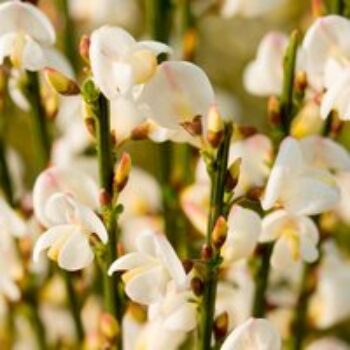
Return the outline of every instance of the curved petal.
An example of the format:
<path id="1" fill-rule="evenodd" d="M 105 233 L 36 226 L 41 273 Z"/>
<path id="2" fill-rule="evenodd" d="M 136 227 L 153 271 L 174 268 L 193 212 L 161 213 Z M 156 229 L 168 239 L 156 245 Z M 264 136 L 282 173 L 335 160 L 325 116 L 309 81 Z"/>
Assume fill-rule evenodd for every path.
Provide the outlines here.
<path id="1" fill-rule="evenodd" d="M 180 331 L 189 332 L 195 328 L 197 324 L 196 313 L 196 307 L 194 303 L 186 302 L 168 317 L 164 320 L 164 327 L 169 330 L 174 331 Z"/>
<path id="2" fill-rule="evenodd" d="M 23 50 L 22 59 L 22 63 L 21 68 L 25 69 L 29 71 L 38 71 L 44 68 L 47 64 L 48 63 L 45 54 L 40 45 L 29 37 L 27 37 L 25 45 Z"/>
<path id="3" fill-rule="evenodd" d="M 173 51 L 171 47 L 161 42 L 150 40 L 146 40 L 136 43 L 134 50 L 142 49 L 147 49 L 151 51 L 156 55 L 163 53 L 171 54 Z"/>
<path id="4" fill-rule="evenodd" d="M 255 319 L 251 318 L 239 326 L 227 337 L 222 346 L 220 350 L 282 350 L 281 338 L 280 336 L 273 326 L 268 320 L 264 319 Z"/>
<path id="5" fill-rule="evenodd" d="M 271 258 L 270 263 L 273 268 L 277 270 L 282 270 L 287 269 L 293 267 L 293 265 L 297 263 L 297 261 L 293 255 L 293 249 L 300 249 L 297 247 L 291 246 L 291 242 L 288 237 L 283 236 L 278 239 L 273 248 L 272 254 Z"/>
<path id="6" fill-rule="evenodd" d="M 94 256 L 88 240 L 84 232 L 82 232 L 77 229 L 74 230 L 70 236 L 66 241 L 61 250 L 58 256 L 58 265 L 63 269 L 70 271 L 74 271 L 79 270 L 86 267 L 90 265 L 93 260 Z"/>
<path id="7" fill-rule="evenodd" d="M 268 242 L 276 240 L 282 233 L 282 231 L 283 227 L 290 218 L 287 212 L 283 210 L 277 210 L 268 215 L 263 218 L 262 223 L 262 232 L 259 239 L 259 242 Z"/>
<path id="8" fill-rule="evenodd" d="M 163 262 L 165 267 L 168 271 L 175 282 L 177 287 L 183 287 L 186 285 L 187 279 L 185 271 L 183 266 L 179 258 L 173 248 L 169 242 L 166 237 L 160 234 L 156 234 L 155 237 L 157 245 L 157 253 Z"/>
<path id="9" fill-rule="evenodd" d="M 58 240 L 63 236 L 71 234 L 74 229 L 75 228 L 71 225 L 59 225 L 53 227 L 49 229 L 41 235 L 37 241 L 36 241 L 33 252 L 33 258 L 34 262 L 38 262 L 40 260 L 40 256 L 43 251 L 50 247 Z"/>
<path id="10" fill-rule="evenodd" d="M 111 275 L 115 272 L 117 271 L 121 271 L 128 270 L 136 268 L 140 266 L 149 265 L 150 261 L 149 257 L 148 256 L 142 253 L 135 252 L 122 256 L 116 260 L 112 263 L 108 270 L 108 274 Z"/>
<path id="11" fill-rule="evenodd" d="M 21 295 L 19 287 L 9 278 L 7 278 L 3 276 L 1 276 L 0 281 L 0 291 L 8 297 L 11 301 L 18 301 Z"/>
<path id="12" fill-rule="evenodd" d="M 16 1 L 9 1 L 0 5 L 0 36 L 7 33 L 16 32 L 23 32 L 31 36 L 35 40 L 44 44 L 51 45 L 55 43 L 55 32 L 53 27 L 46 15 L 35 6 L 31 5 L 32 4 Z"/>
<path id="13" fill-rule="evenodd" d="M 154 75 L 145 86 L 139 98 L 139 102 L 148 105 L 151 110 L 151 118 L 160 126 L 171 129 L 180 129 L 180 123 L 191 120 L 198 115 L 206 116 L 210 106 L 215 102 L 215 98 L 213 89 L 205 73 L 198 67 L 192 63 L 184 62 L 175 62 L 169 61 L 161 64 Z M 162 93 L 162 98 L 158 98 L 160 90 Z"/>

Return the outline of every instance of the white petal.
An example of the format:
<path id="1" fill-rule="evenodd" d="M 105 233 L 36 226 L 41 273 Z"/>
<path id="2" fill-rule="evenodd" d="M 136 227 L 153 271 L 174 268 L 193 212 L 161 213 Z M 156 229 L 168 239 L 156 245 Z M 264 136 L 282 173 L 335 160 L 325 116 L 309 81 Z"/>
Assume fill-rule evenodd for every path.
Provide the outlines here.
<path id="1" fill-rule="evenodd" d="M 144 103 L 150 107 L 151 111 L 151 118 L 158 124 L 163 127 L 171 129 L 180 129 L 179 124 L 186 121 L 191 121 L 195 116 L 199 115 L 206 116 L 210 106 L 215 102 L 213 89 L 205 73 L 198 67 L 192 63 L 184 62 L 170 62 L 165 62 L 158 66 L 157 71 L 145 86 L 139 98 L 140 103 Z M 157 95 L 162 91 L 162 99 Z"/>
<path id="2" fill-rule="evenodd" d="M 110 275 L 117 271 L 121 271 L 133 269 L 148 264 L 149 266 L 150 262 L 150 259 L 145 255 L 146 254 L 135 252 L 122 256 L 113 262 L 109 268 L 108 273 Z"/>
<path id="3" fill-rule="evenodd" d="M 33 258 L 34 262 L 38 262 L 40 260 L 40 256 L 42 252 L 48 248 L 59 239 L 63 236 L 68 235 L 70 235 L 74 229 L 74 226 L 70 225 L 59 225 L 53 227 L 49 229 L 41 235 L 37 241 L 36 241 L 33 252 Z"/>
<path id="4" fill-rule="evenodd" d="M 186 302 L 168 317 L 166 319 L 164 323 L 164 327 L 169 330 L 176 331 L 181 331 L 188 332 L 192 330 L 196 327 L 197 323 L 196 314 L 196 307 L 194 303 Z"/>
<path id="5" fill-rule="evenodd" d="M 125 290 L 130 299 L 138 303 L 148 305 L 158 301 L 164 293 L 166 284 L 166 278 L 164 269 L 160 266 L 158 267 L 150 268 L 134 276 L 131 280 L 126 283 Z"/>
<path id="6" fill-rule="evenodd" d="M 55 40 L 55 32 L 53 27 L 46 15 L 35 6 L 31 5 L 31 4 L 18 1 L 9 1 L 0 5 L 0 36 L 7 33 L 16 32 L 23 32 L 31 36 L 35 40 L 48 45 L 54 44 Z"/>
<path id="7" fill-rule="evenodd" d="M 20 290 L 16 284 L 9 278 L 7 278 L 4 276 L 3 275 L 0 279 L 0 291 L 8 297 L 11 301 L 18 301 L 21 295 Z"/>
<path id="8" fill-rule="evenodd" d="M 185 286 L 187 280 L 185 271 L 183 266 L 181 262 L 173 248 L 167 239 L 163 235 L 157 234 L 156 237 L 157 248 L 157 252 L 162 260 L 165 266 L 176 283 L 177 287 L 181 287 Z"/>
<path id="9" fill-rule="evenodd" d="M 145 231 L 142 235 L 138 236 L 136 240 L 136 244 L 137 250 L 141 253 L 146 254 L 152 257 L 156 257 L 157 252 L 157 248 L 155 238 L 155 233 L 151 231 Z"/>
<path id="10" fill-rule="evenodd" d="M 148 40 L 144 40 L 146 41 L 141 41 L 136 44 L 135 47 L 136 50 L 141 49 L 148 49 L 152 51 L 155 55 L 160 55 L 158 54 L 164 53 L 171 54 L 173 50 L 172 49 L 171 47 L 163 43 L 156 41 Z"/>
<path id="11" fill-rule="evenodd" d="M 267 242 L 275 240 L 282 234 L 282 230 L 286 223 L 290 218 L 287 212 L 283 210 L 277 210 L 268 215 L 263 218 L 262 223 L 262 232 L 259 239 L 260 242 Z"/>
<path id="12" fill-rule="evenodd" d="M 278 239 L 274 245 L 270 262 L 272 267 L 273 267 L 277 270 L 282 270 L 286 269 L 291 268 L 298 262 L 294 259 L 292 255 L 293 254 L 292 250 L 295 247 L 291 247 L 291 244 L 288 237 L 283 236 Z M 299 249 L 299 247 L 295 248 Z"/>
<path id="13" fill-rule="evenodd" d="M 58 265 L 63 269 L 70 271 L 75 271 L 89 266 L 93 260 L 94 256 L 87 237 L 85 233 L 75 229 L 65 243 L 62 248 L 59 254 L 58 259 Z"/>
<path id="14" fill-rule="evenodd" d="M 228 233 L 226 241 L 222 249 L 223 255 L 226 259 L 230 259 L 230 261 L 236 261 L 250 256 L 256 247 L 257 241 L 261 231 L 261 220 L 258 214 L 249 209 L 247 209 L 237 206 L 233 206 L 228 217 Z"/>
<path id="15" fill-rule="evenodd" d="M 46 59 L 44 52 L 39 44 L 30 38 L 26 38 L 26 43 L 23 50 L 22 61 L 22 68 L 31 71 L 37 71 L 43 69 L 47 64 L 48 63 Z"/>
<path id="16" fill-rule="evenodd" d="M 3 64 L 5 58 L 10 56 L 12 52 L 15 39 L 16 39 L 16 34 L 14 33 L 9 33 L 2 35 L 0 38 L 0 64 Z"/>
<path id="17" fill-rule="evenodd" d="M 236 328 L 226 339 L 220 350 L 281 350 L 282 346 L 281 342 L 281 338 L 270 322 L 264 319 L 253 319 L 251 318 Z"/>

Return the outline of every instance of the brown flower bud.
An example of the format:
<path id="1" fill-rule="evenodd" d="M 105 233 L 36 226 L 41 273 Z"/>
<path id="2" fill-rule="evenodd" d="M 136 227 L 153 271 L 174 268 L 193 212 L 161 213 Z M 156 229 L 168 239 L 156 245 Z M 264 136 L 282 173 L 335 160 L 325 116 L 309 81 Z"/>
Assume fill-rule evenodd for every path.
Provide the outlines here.
<path id="1" fill-rule="evenodd" d="M 296 92 L 300 93 L 304 93 L 304 92 L 307 87 L 308 83 L 307 79 L 307 75 L 305 71 L 298 71 L 296 74 L 295 80 L 295 84 L 294 82 Z"/>
<path id="2" fill-rule="evenodd" d="M 281 107 L 280 102 L 276 96 L 271 96 L 268 100 L 267 113 L 268 111 L 268 119 L 271 124 L 275 126 L 279 126 L 281 122 Z"/>
<path id="3" fill-rule="evenodd" d="M 101 189 L 100 192 L 99 197 L 99 201 L 102 206 L 104 206 L 110 204 L 111 200 L 110 194 L 104 189 Z"/>
<path id="4" fill-rule="evenodd" d="M 217 220 L 214 227 L 211 237 L 213 246 L 217 249 L 220 249 L 223 245 L 224 244 L 227 237 L 228 227 L 226 219 L 222 216 L 220 216 Z"/>
<path id="5" fill-rule="evenodd" d="M 209 261 L 213 256 L 213 250 L 211 246 L 207 244 L 205 244 L 202 246 L 201 253 L 201 258 L 205 261 Z"/>
<path id="6" fill-rule="evenodd" d="M 213 105 L 210 109 L 208 115 L 208 124 L 207 139 L 209 143 L 213 148 L 217 148 L 221 142 L 223 137 L 224 128 L 224 124 L 221 116 L 218 110 L 218 106 Z"/>
<path id="7" fill-rule="evenodd" d="M 79 51 L 80 55 L 85 62 L 88 63 L 90 62 L 89 59 L 90 39 L 90 38 L 88 35 L 84 34 L 81 38 L 79 46 Z"/>
<path id="8" fill-rule="evenodd" d="M 228 322 L 229 324 L 228 314 L 227 312 L 223 312 L 215 319 L 213 328 L 214 334 L 216 341 L 220 341 L 226 337 L 228 330 Z"/>
<path id="9" fill-rule="evenodd" d="M 257 187 L 252 187 L 248 190 L 247 194 L 247 198 L 250 200 L 255 201 L 259 201 L 263 193 L 263 188 L 261 187 L 255 186 Z"/>
<path id="10" fill-rule="evenodd" d="M 199 114 L 198 116 L 194 117 L 192 121 L 188 122 L 185 122 L 181 123 L 181 125 L 190 135 L 194 136 L 198 136 L 202 135 L 202 118 Z"/>
<path id="11" fill-rule="evenodd" d="M 91 117 L 88 117 L 84 119 L 85 125 L 90 135 L 94 137 L 96 136 L 96 126 L 95 119 Z"/>
<path id="12" fill-rule="evenodd" d="M 226 188 L 228 192 L 231 192 L 236 186 L 239 180 L 240 170 L 242 160 L 241 158 L 237 158 L 230 166 L 228 170 L 226 182 Z"/>
<path id="13" fill-rule="evenodd" d="M 44 71 L 45 76 L 48 82 L 51 86 L 57 93 L 65 96 L 69 96 L 76 95 L 80 93 L 80 89 L 77 83 L 60 72 L 52 68 L 45 68 Z"/>
<path id="14" fill-rule="evenodd" d="M 150 122 L 145 121 L 137 126 L 132 130 L 130 138 L 133 140 L 143 140 L 148 138 L 151 129 L 151 125 L 148 123 Z"/>
<path id="15" fill-rule="evenodd" d="M 124 188 L 127 183 L 128 179 L 131 169 L 131 158 L 129 154 L 125 152 L 124 152 L 121 157 L 119 162 L 115 170 L 114 181 L 114 185 L 117 192 L 121 192 Z"/>
<path id="16" fill-rule="evenodd" d="M 198 277 L 193 277 L 195 278 L 192 278 L 190 283 L 191 287 L 191 288 L 193 292 L 196 296 L 201 296 L 203 293 L 204 288 L 204 284 L 202 280 Z"/>
<path id="17" fill-rule="evenodd" d="M 111 314 L 107 313 L 103 313 L 100 318 L 100 325 L 99 323 L 101 333 L 106 339 L 111 340 L 117 338 L 120 332 L 120 328 L 118 323 L 117 321 Z"/>
<path id="18" fill-rule="evenodd" d="M 188 274 L 192 269 L 194 265 L 192 260 L 188 259 L 184 259 L 182 262 L 182 264 L 185 270 L 186 274 Z"/>
<path id="19" fill-rule="evenodd" d="M 238 130 L 240 135 L 244 137 L 242 138 L 247 138 L 252 136 L 256 134 L 257 134 L 258 131 L 256 127 L 252 126 L 244 126 L 240 125 L 242 126 L 238 126 Z"/>

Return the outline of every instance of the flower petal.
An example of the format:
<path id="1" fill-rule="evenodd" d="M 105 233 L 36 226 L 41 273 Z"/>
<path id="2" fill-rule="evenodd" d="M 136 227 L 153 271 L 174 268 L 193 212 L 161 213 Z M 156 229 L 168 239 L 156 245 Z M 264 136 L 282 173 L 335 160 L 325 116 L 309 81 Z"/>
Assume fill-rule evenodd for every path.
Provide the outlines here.
<path id="1" fill-rule="evenodd" d="M 142 253 L 137 252 L 133 252 L 122 256 L 116 260 L 112 263 L 108 270 L 108 274 L 111 275 L 115 272 L 117 271 L 121 271 L 128 270 L 136 268 L 140 266 L 149 265 L 150 261 L 149 257 L 146 255 Z"/>

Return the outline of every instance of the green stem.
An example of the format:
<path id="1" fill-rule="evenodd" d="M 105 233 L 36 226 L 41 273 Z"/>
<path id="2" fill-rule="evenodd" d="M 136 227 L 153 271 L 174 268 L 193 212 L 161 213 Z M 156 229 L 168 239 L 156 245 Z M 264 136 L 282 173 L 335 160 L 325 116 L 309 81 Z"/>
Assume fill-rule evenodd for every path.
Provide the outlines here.
<path id="1" fill-rule="evenodd" d="M 210 206 L 206 240 L 207 244 L 211 247 L 211 235 L 215 224 L 220 215 L 224 215 L 224 197 L 226 180 L 228 163 L 229 148 L 231 140 L 233 127 L 231 123 L 225 126 L 224 139 L 219 148 L 214 165 L 214 171 L 212 175 Z M 211 344 L 212 334 L 214 319 L 215 305 L 218 276 L 218 270 L 221 262 L 220 251 L 216 250 L 212 258 L 206 263 L 206 276 L 204 286 L 203 299 L 201 305 L 200 339 L 200 344 L 199 349 L 204 350 L 211 350 Z"/>
<path id="2" fill-rule="evenodd" d="M 78 299 L 77 298 L 76 293 L 74 289 L 73 280 L 72 281 L 73 276 L 68 272 L 64 270 L 62 270 L 63 275 L 65 282 L 68 300 L 70 308 L 70 309 L 74 322 L 77 336 L 80 343 L 84 340 L 84 330 L 80 314 L 81 310 Z"/>
<path id="3" fill-rule="evenodd" d="M 344 11 L 344 7 L 345 5 L 343 0 L 329 0 L 328 3 L 329 3 L 328 5 L 329 13 L 332 14 L 342 15 Z"/>
<path id="4" fill-rule="evenodd" d="M 283 81 L 283 88 L 280 100 L 281 104 L 282 120 L 282 126 L 285 133 L 288 134 L 289 130 L 290 123 L 292 119 L 293 107 L 293 96 L 294 88 L 295 70 L 299 35 L 297 31 L 294 31 L 291 35 L 287 49 L 284 58 L 284 62 L 283 66 L 284 70 Z"/>
<path id="5" fill-rule="evenodd" d="M 261 247 L 261 257 L 257 271 L 256 276 L 256 289 L 254 302 L 253 309 L 253 317 L 260 318 L 265 316 L 266 308 L 266 292 L 268 285 L 268 281 L 270 269 L 270 259 L 272 251 L 272 244 L 267 244 Z"/>
<path id="6" fill-rule="evenodd" d="M 47 125 L 46 114 L 42 102 L 40 94 L 40 89 L 39 78 L 38 73 L 28 71 L 27 74 L 28 77 L 27 94 L 31 107 L 32 120 L 33 128 L 33 133 L 34 141 L 36 144 L 35 155 L 38 160 L 38 166 L 40 171 L 44 169 L 48 165 L 50 157 L 50 150 L 51 144 Z"/>
<path id="7" fill-rule="evenodd" d="M 14 200 L 13 187 L 9 171 L 9 169 L 6 157 L 6 148 L 4 143 L 2 139 L 0 139 L 0 180 L 2 189 L 6 199 L 10 206 L 14 206 Z"/>

